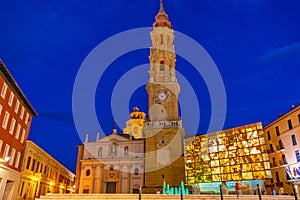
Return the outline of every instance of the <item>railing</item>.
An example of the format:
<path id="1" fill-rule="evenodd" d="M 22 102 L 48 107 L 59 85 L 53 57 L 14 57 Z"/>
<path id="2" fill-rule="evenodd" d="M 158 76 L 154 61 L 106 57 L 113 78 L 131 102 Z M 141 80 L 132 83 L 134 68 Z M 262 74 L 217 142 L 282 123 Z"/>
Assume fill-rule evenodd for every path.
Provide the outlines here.
<path id="1" fill-rule="evenodd" d="M 149 121 L 144 124 L 144 129 L 151 128 L 178 128 L 182 127 L 182 121 L 180 120 L 174 120 L 172 121 L 166 120 L 164 121 Z"/>
<path id="2" fill-rule="evenodd" d="M 274 149 L 267 149 L 267 153 L 269 154 L 274 153 Z"/>
<path id="3" fill-rule="evenodd" d="M 276 148 L 277 151 L 284 150 L 285 150 L 284 146 L 282 145 L 277 145 Z"/>
<path id="4" fill-rule="evenodd" d="M 275 163 L 270 163 L 270 166 L 271 168 L 278 167 L 278 166 L 277 162 L 273 162 Z"/>
<path id="5" fill-rule="evenodd" d="M 280 165 L 284 165 L 288 164 L 286 160 L 280 160 L 279 163 Z"/>

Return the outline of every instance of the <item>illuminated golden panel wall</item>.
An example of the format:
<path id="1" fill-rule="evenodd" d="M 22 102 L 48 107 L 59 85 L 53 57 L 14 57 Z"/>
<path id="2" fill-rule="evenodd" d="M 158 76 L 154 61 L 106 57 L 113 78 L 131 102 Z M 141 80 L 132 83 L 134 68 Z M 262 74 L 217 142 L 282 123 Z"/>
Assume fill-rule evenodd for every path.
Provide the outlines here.
<path id="1" fill-rule="evenodd" d="M 248 180 L 253 180 L 271 178 L 270 168 L 268 155 L 266 150 L 264 134 L 261 123 L 257 123 L 217 132 L 216 132 L 185 139 L 185 170 L 187 182 L 189 184 L 209 182 L 229 181 Z"/>

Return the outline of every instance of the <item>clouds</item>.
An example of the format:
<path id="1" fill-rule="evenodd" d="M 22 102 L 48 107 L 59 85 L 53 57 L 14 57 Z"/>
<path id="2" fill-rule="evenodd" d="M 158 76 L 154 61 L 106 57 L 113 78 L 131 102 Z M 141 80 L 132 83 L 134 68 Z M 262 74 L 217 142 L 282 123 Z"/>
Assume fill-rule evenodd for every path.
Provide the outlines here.
<path id="1" fill-rule="evenodd" d="M 300 63 L 300 42 L 294 42 L 296 43 L 292 43 L 285 46 L 274 49 L 268 50 L 266 53 L 259 57 L 257 61 L 263 63 L 267 63 L 286 62 L 293 62 Z"/>

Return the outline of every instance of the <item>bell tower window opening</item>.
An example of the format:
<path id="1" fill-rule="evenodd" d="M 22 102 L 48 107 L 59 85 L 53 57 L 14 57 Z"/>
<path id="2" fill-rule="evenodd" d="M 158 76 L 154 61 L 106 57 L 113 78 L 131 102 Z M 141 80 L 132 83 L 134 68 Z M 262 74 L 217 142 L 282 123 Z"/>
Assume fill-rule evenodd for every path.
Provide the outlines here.
<path id="1" fill-rule="evenodd" d="M 160 44 L 163 44 L 163 35 L 161 33 L 160 38 Z"/>
<path id="2" fill-rule="evenodd" d="M 164 71 L 164 60 L 160 60 L 160 71 Z"/>
<path id="3" fill-rule="evenodd" d="M 124 156 L 128 156 L 128 146 L 125 146 L 124 151 Z"/>

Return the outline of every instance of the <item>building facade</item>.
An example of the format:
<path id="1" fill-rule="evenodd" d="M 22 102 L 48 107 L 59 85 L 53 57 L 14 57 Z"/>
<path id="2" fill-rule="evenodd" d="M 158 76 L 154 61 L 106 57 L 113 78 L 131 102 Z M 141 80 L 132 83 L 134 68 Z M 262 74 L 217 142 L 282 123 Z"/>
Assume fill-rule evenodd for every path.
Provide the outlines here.
<path id="1" fill-rule="evenodd" d="M 239 182 L 244 193 L 253 194 L 256 189 L 256 184 L 260 184 L 264 188 L 264 180 L 271 177 L 270 165 L 266 145 L 263 129 L 261 123 L 255 123 L 230 129 L 193 137 L 185 139 L 185 165 L 186 181 L 189 186 L 197 186 L 200 191 L 194 191 L 195 193 L 202 192 L 212 192 L 219 193 L 219 185 L 223 182 L 223 187 L 227 187 L 229 191 L 235 192 L 234 186 L 236 182 Z"/>
<path id="2" fill-rule="evenodd" d="M 273 178 L 266 182 L 267 188 L 270 193 L 273 188 L 279 195 L 283 193 L 288 194 L 294 193 L 293 186 L 295 185 L 299 195 L 300 173 L 300 104 L 297 106 L 292 106 L 292 109 L 284 115 L 280 115 L 277 119 L 273 121 L 264 127 L 264 129 L 271 167 L 272 175 Z"/>
<path id="3" fill-rule="evenodd" d="M 26 143 L 26 147 L 24 153 L 24 161 L 22 165 L 21 177 L 20 184 L 18 190 L 18 199 L 27 200 L 32 200 L 41 195 L 45 195 L 48 193 L 57 193 L 61 194 L 74 192 L 73 186 L 75 182 L 75 175 L 46 152 L 36 144 L 33 142 L 28 140 Z"/>
<path id="4" fill-rule="evenodd" d="M 145 183 L 143 187 L 143 193 L 155 193 L 157 189 L 161 190 L 165 182 L 171 186 L 179 186 L 184 179 L 183 139 L 185 135 L 178 109 L 178 96 L 180 92 L 180 87 L 177 81 L 175 65 L 176 61 L 176 56 L 173 43 L 174 37 L 174 31 L 168 18 L 161 0 L 159 11 L 155 18 L 153 25 L 153 29 L 150 34 L 152 42 L 149 59 L 150 61 L 149 80 L 146 86 L 148 97 L 148 119 L 143 128 L 143 135 L 145 138 Z"/>
<path id="5" fill-rule="evenodd" d="M 95 141 L 89 142 L 87 137 L 84 144 L 78 146 L 78 155 L 76 173 L 78 177 L 76 184 L 76 193 L 83 193 L 138 193 L 140 185 L 143 185 L 144 179 L 144 139 L 136 139 L 128 134 L 118 134 L 116 129 L 114 129 L 112 134 L 109 135 L 100 139 L 97 137 Z"/>
<path id="6" fill-rule="evenodd" d="M 0 131 L 0 199 L 4 199 L 8 200 L 17 198 L 17 193 L 20 177 L 21 168 L 24 155 L 25 143 L 28 137 L 33 116 L 37 116 L 36 112 L 2 61 L 0 59 Z"/>

